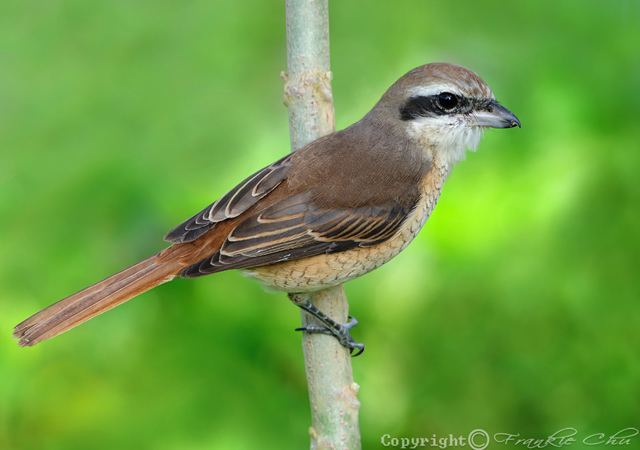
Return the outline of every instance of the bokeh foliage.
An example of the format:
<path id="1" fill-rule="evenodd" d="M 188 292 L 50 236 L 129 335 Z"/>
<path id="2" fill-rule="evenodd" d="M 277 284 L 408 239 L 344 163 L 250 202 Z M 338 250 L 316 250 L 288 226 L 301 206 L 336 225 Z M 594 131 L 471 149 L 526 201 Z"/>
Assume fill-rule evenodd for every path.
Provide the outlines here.
<path id="1" fill-rule="evenodd" d="M 161 235 L 244 177 L 288 151 L 288 134 L 279 73 L 285 66 L 283 3 L 260 0 L 231 1 L 3 0 L 0 9 L 0 450 L 161 449 L 298 449 L 307 447 L 308 409 L 296 311 L 281 294 L 269 293 L 237 272 L 168 284 L 58 339 L 32 349 L 17 349 L 9 334 L 13 325 L 39 308 L 162 248 Z M 367 344 L 367 352 L 353 364 L 361 389 L 364 448 L 378 448 L 381 434 L 424 436 L 466 433 L 475 428 L 542 436 L 569 425 L 583 433 L 608 432 L 639 425 L 640 409 L 640 256 L 640 159 L 638 118 L 640 109 L 639 6 L 638 1 L 542 0 L 534 2 L 414 0 L 385 1 L 332 1 L 332 58 L 338 127 L 343 127 L 362 117 L 389 84 L 411 67 L 437 59 L 460 63 L 474 69 L 491 84 L 499 100 L 519 115 L 524 128 L 488 132 L 479 150 L 455 169 L 425 230 L 405 252 L 383 268 L 347 286 L 353 312 L 362 324 L 353 334 Z"/>

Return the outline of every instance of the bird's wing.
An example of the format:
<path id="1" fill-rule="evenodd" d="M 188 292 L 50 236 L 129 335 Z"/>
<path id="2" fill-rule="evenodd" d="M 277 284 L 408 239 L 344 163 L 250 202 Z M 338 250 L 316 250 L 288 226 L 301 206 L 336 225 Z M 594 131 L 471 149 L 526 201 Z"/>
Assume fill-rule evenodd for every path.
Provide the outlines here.
<path id="1" fill-rule="evenodd" d="M 239 269 L 256 267 L 318 255 L 344 251 L 358 246 L 362 247 L 378 244 L 392 237 L 398 230 L 417 202 L 417 195 L 413 203 L 389 201 L 383 204 L 353 208 L 330 208 L 316 206 L 308 193 L 301 193 L 286 197 L 263 210 L 250 213 L 229 233 L 219 249 L 214 254 L 183 270 L 181 276 L 194 277 L 230 269 Z"/>
<path id="2" fill-rule="evenodd" d="M 285 178 L 290 165 L 291 155 L 288 155 L 250 176 L 221 198 L 173 229 L 165 236 L 165 240 L 174 243 L 181 243 L 192 242 L 213 228 L 217 223 L 234 218 L 245 212 L 277 187 Z"/>

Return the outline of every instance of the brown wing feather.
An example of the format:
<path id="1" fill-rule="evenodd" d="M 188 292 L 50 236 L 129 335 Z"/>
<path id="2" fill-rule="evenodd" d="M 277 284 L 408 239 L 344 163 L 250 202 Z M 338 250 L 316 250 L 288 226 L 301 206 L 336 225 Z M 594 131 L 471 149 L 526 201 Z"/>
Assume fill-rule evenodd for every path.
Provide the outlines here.
<path id="1" fill-rule="evenodd" d="M 209 231 L 218 223 L 238 216 L 249 209 L 276 188 L 285 178 L 290 165 L 291 155 L 287 155 L 274 163 L 255 173 L 246 179 L 218 200 L 176 227 L 165 236 L 165 240 L 174 243 L 181 243 L 192 242 Z"/>
<path id="2" fill-rule="evenodd" d="M 360 246 L 368 246 L 380 243 L 390 238 L 395 234 L 418 200 L 417 196 L 408 208 L 394 201 L 383 205 L 354 208 L 327 209 L 316 206 L 310 198 L 309 194 L 299 194 L 285 199 L 267 208 L 263 211 L 250 214 L 229 233 L 219 249 L 214 254 L 183 270 L 181 275 L 185 277 L 195 277 L 230 269 L 239 269 L 255 267 L 312 256 L 343 251 Z"/>

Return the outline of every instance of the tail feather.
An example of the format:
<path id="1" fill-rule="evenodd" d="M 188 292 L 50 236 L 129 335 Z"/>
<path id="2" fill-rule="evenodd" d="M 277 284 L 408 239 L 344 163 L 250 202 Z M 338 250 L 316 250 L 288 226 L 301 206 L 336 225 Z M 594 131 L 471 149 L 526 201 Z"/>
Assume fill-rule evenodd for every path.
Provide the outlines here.
<path id="1" fill-rule="evenodd" d="M 18 339 L 21 346 L 31 346 L 60 334 L 100 314 L 109 310 L 142 293 L 162 283 L 169 281 L 175 277 L 182 267 L 177 261 L 165 260 L 159 255 L 155 255 L 64 299 L 40 311 L 19 324 L 15 327 L 14 336 Z"/>

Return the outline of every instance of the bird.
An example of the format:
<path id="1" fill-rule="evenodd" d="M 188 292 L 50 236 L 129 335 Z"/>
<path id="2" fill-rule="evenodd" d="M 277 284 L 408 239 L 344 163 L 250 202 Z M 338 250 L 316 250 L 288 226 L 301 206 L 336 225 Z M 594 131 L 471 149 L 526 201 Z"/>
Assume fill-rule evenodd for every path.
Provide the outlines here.
<path id="1" fill-rule="evenodd" d="M 521 127 L 521 123 L 512 112 L 497 102 L 489 85 L 469 69 L 451 63 L 430 63 L 413 69 L 394 82 L 366 115 L 351 126 L 318 139 L 257 171 L 211 204 L 170 231 L 165 238 L 171 245 L 154 255 L 128 268 L 39 311 L 16 326 L 13 332 L 20 346 L 31 346 L 58 335 L 159 285 L 178 277 L 193 278 L 237 268 L 274 290 L 286 292 L 296 305 L 317 318 L 322 325 L 302 327 L 302 332 L 331 334 L 350 352 L 362 353 L 364 345 L 351 338 L 350 329 L 358 322 L 352 318 L 345 325 L 335 322 L 309 301 L 305 294 L 344 283 L 380 267 L 401 252 L 416 236 L 434 210 L 444 183 L 454 166 L 477 147 L 485 129 Z"/>

